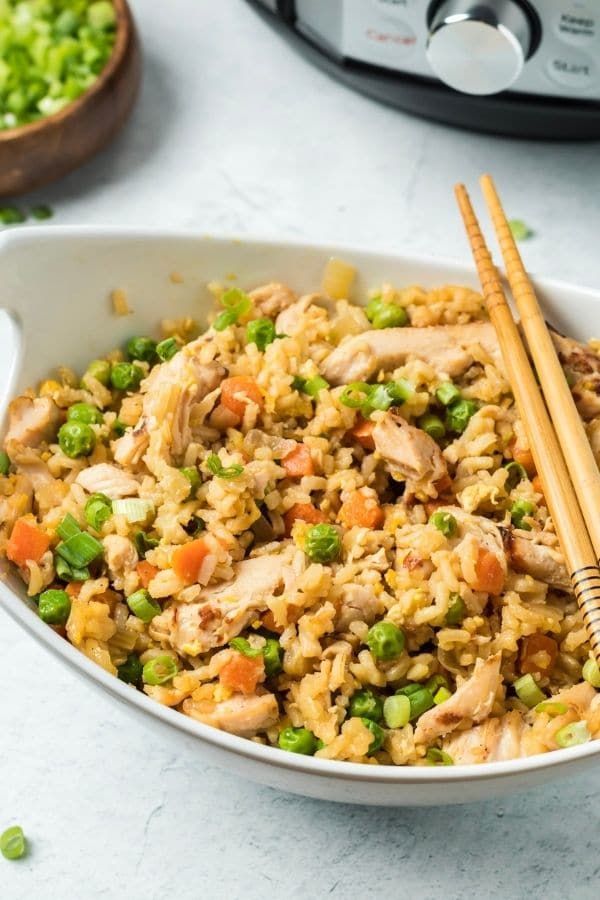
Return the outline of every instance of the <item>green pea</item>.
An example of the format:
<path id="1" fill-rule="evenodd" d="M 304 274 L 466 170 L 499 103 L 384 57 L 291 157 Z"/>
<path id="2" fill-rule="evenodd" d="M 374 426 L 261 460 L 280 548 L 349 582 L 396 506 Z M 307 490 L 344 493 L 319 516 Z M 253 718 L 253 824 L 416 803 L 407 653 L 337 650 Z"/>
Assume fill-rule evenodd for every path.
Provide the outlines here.
<path id="1" fill-rule="evenodd" d="M 341 539 L 337 530 L 333 525 L 323 523 L 312 526 L 308 531 L 306 536 L 304 549 L 306 553 L 313 562 L 322 563 L 327 563 L 335 561 L 339 557 L 341 550 Z"/>
<path id="2" fill-rule="evenodd" d="M 379 722 L 383 715 L 383 700 L 369 689 L 363 689 L 354 693 L 350 699 L 349 706 L 349 716 L 364 718 Z"/>
<path id="3" fill-rule="evenodd" d="M 461 393 L 458 387 L 451 382 L 444 382 L 436 390 L 435 395 L 438 401 L 444 406 L 448 406 L 461 399 Z"/>
<path id="4" fill-rule="evenodd" d="M 76 458 L 90 455 L 94 449 L 96 441 L 95 433 L 89 425 L 83 422 L 75 421 L 67 421 L 60 428 L 58 434 L 58 442 L 61 449 L 65 455 L 71 458 Z"/>
<path id="5" fill-rule="evenodd" d="M 449 538 L 454 536 L 457 532 L 458 528 L 458 524 L 456 519 L 451 513 L 443 511 L 437 511 L 430 516 L 429 523 L 433 525 L 445 536 Z"/>
<path id="6" fill-rule="evenodd" d="M 19 224 L 26 220 L 26 216 L 21 210 L 14 206 L 5 206 L 0 208 L 0 224 L 6 225 Z"/>
<path id="7" fill-rule="evenodd" d="M 511 507 L 511 520 L 513 525 L 518 528 L 529 531 L 532 526 L 528 523 L 524 521 L 524 518 L 532 516 L 535 510 L 535 505 L 526 500 L 516 500 Z"/>
<path id="8" fill-rule="evenodd" d="M 449 431 L 460 434 L 464 432 L 468 424 L 470 419 L 478 409 L 478 405 L 473 401 L 461 399 L 451 404 L 448 408 L 446 414 L 445 426 Z"/>
<path id="9" fill-rule="evenodd" d="M 156 357 L 156 342 L 149 337 L 141 336 L 133 336 L 127 343 L 126 350 L 130 360 L 138 360 L 152 363 Z"/>
<path id="10" fill-rule="evenodd" d="M 137 390 L 144 375 L 144 371 L 140 367 L 128 362 L 121 362 L 113 365 L 111 372 L 110 378 L 113 388 L 124 391 L 133 391 Z"/>
<path id="11" fill-rule="evenodd" d="M 128 655 L 124 663 L 117 667 L 117 672 L 119 679 L 129 684 L 138 685 L 142 682 L 143 665 L 137 655 L 132 653 Z"/>
<path id="12" fill-rule="evenodd" d="M 278 742 L 280 749 L 290 752 L 305 755 L 313 755 L 317 749 L 317 740 L 313 732 L 303 727 L 295 728 L 290 726 L 282 730 L 279 735 Z"/>
<path id="13" fill-rule="evenodd" d="M 374 658 L 383 661 L 392 659 L 401 655 L 404 649 L 405 643 L 405 634 L 394 624 L 387 621 L 381 621 L 376 623 L 369 629 L 366 642 Z"/>
<path id="14" fill-rule="evenodd" d="M 431 413 L 427 413 L 417 419 L 416 425 L 435 440 L 438 440 L 445 436 L 446 430 L 443 422 L 439 416 Z"/>
<path id="15" fill-rule="evenodd" d="M 451 626 L 456 626 L 461 624 L 466 614 L 466 607 L 462 598 L 459 593 L 453 592 L 449 596 L 449 605 L 445 620 L 445 624 Z"/>
<path id="16" fill-rule="evenodd" d="M 31 209 L 31 215 L 34 219 L 39 220 L 46 220 L 52 217 L 54 213 L 52 209 L 49 205 L 43 204 L 35 206 Z"/>
<path id="17" fill-rule="evenodd" d="M 48 624 L 55 625 L 64 625 L 68 619 L 71 607 L 71 602 L 67 593 L 63 590 L 49 589 L 40 594 L 38 603 L 39 615 L 42 620 Z"/>
<path id="18" fill-rule="evenodd" d="M 200 475 L 197 468 L 191 466 L 189 467 L 184 467 L 179 470 L 188 480 L 190 483 L 190 492 L 187 499 L 194 498 L 199 487 L 200 487 L 201 481 Z"/>
<path id="19" fill-rule="evenodd" d="M 404 327 L 408 322 L 408 315 L 405 309 L 397 304 L 384 302 L 381 297 L 374 297 L 367 303 L 366 312 L 367 317 L 375 329 L 380 329 L 392 327 Z"/>
<path id="20" fill-rule="evenodd" d="M 379 750 L 383 744 L 385 737 L 385 731 L 375 722 L 368 718 L 362 717 L 361 720 L 364 726 L 370 731 L 373 736 L 373 739 L 367 751 L 367 755 L 371 755 Z"/>
<path id="21" fill-rule="evenodd" d="M 108 386 L 111 374 L 111 364 L 105 360 L 98 359 L 90 362 L 87 369 L 82 378 L 82 387 L 85 387 L 85 378 L 87 374 L 105 386 Z"/>
<path id="22" fill-rule="evenodd" d="M 67 420 L 82 422 L 89 425 L 94 424 L 102 424 L 104 420 L 103 415 L 99 409 L 91 404 L 81 402 L 71 405 L 67 411 Z"/>
<path id="23" fill-rule="evenodd" d="M 263 655 L 265 671 L 267 677 L 272 677 L 278 674 L 282 671 L 282 666 L 283 648 L 280 647 L 279 641 L 273 638 L 267 638 L 265 646 L 262 651 Z"/>

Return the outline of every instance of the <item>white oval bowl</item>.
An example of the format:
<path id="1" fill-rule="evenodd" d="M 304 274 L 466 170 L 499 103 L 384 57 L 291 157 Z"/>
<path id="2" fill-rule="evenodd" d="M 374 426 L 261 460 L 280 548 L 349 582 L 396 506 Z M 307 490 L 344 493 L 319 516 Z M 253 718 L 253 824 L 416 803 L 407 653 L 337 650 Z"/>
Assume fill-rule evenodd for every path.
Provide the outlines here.
<path id="1" fill-rule="evenodd" d="M 399 286 L 418 283 L 431 287 L 447 283 L 478 285 L 470 267 L 441 259 L 380 254 L 350 246 L 326 246 L 258 239 L 212 237 L 198 232 L 164 232 L 130 228 L 40 226 L 0 234 L 0 265 L 4 311 L 0 310 L 0 408 L 4 420 L 8 400 L 20 391 L 37 383 L 61 362 L 81 371 L 89 360 L 121 344 L 132 334 L 156 331 L 160 319 L 190 315 L 202 321 L 213 300 L 206 287 L 208 281 L 228 281 L 248 288 L 270 280 L 284 281 L 300 292 L 312 291 L 320 284 L 325 263 L 332 254 L 358 267 L 357 296 L 364 296 L 368 288 L 387 280 Z M 40 621 L 27 599 L 21 581 L 3 567 L 0 583 L 0 606 L 34 638 L 78 674 L 125 705 L 152 728 L 168 730 L 172 742 L 195 739 L 200 758 L 267 785 L 306 796 L 335 801 L 388 806 L 426 806 L 469 802 L 524 789 L 593 768 L 600 754 L 600 741 L 556 752 L 505 762 L 447 768 L 372 766 L 323 760 L 291 754 L 221 732 L 157 703 L 106 673 Z M 542 278 L 535 280 L 548 317 L 558 328 L 578 338 L 592 338 L 595 318 L 600 310 L 600 292 Z M 125 289 L 132 312 L 126 317 L 116 317 L 109 296 L 114 288 Z M 181 275 L 183 283 L 173 283 L 170 273 Z"/>

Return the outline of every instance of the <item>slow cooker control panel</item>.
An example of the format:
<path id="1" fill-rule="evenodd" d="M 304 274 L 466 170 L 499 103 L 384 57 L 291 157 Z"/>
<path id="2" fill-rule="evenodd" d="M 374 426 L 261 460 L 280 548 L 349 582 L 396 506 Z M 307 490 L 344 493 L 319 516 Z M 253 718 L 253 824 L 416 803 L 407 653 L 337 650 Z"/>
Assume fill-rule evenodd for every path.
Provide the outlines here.
<path id="1" fill-rule="evenodd" d="M 461 92 L 484 95 L 509 89 L 514 92 L 595 100 L 600 98 L 600 2 L 594 0 L 435 0 L 295 0 L 295 25 L 309 40 L 340 60 L 353 60 L 407 73 L 436 78 Z"/>

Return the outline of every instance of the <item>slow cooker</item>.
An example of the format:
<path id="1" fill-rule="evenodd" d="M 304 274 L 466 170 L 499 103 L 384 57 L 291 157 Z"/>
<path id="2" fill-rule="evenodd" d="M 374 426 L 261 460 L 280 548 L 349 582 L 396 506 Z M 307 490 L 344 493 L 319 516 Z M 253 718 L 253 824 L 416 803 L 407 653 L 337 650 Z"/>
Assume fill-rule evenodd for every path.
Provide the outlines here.
<path id="1" fill-rule="evenodd" d="M 363 93 L 404 110 L 458 126 L 501 134 L 562 140 L 600 137 L 600 0 L 432 0 L 246 0 L 299 51 L 330 74 Z"/>

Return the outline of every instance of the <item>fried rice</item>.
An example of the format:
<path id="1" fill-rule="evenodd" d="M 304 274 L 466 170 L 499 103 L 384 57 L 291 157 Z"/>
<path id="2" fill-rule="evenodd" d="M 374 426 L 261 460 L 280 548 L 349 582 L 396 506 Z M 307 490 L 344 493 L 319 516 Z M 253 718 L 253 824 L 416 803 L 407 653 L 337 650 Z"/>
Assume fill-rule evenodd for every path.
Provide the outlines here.
<path id="1" fill-rule="evenodd" d="M 291 752 L 376 765 L 446 765 L 510 759 L 600 738 L 600 681 L 522 424 L 518 418 L 496 340 L 479 293 L 453 285 L 431 290 L 381 285 L 360 303 L 349 301 L 352 267 L 333 261 L 320 291 L 300 297 L 284 284 L 270 283 L 249 291 L 212 285 L 217 304 L 209 328 L 196 336 L 191 322 L 165 322 L 161 342 L 138 337 L 77 375 L 64 367 L 11 403 L 0 480 L 0 552 L 20 576 L 40 617 L 96 664 L 159 702 L 201 722 Z M 556 335 L 557 348 L 596 453 L 600 455 L 600 360 L 594 349 Z"/>

